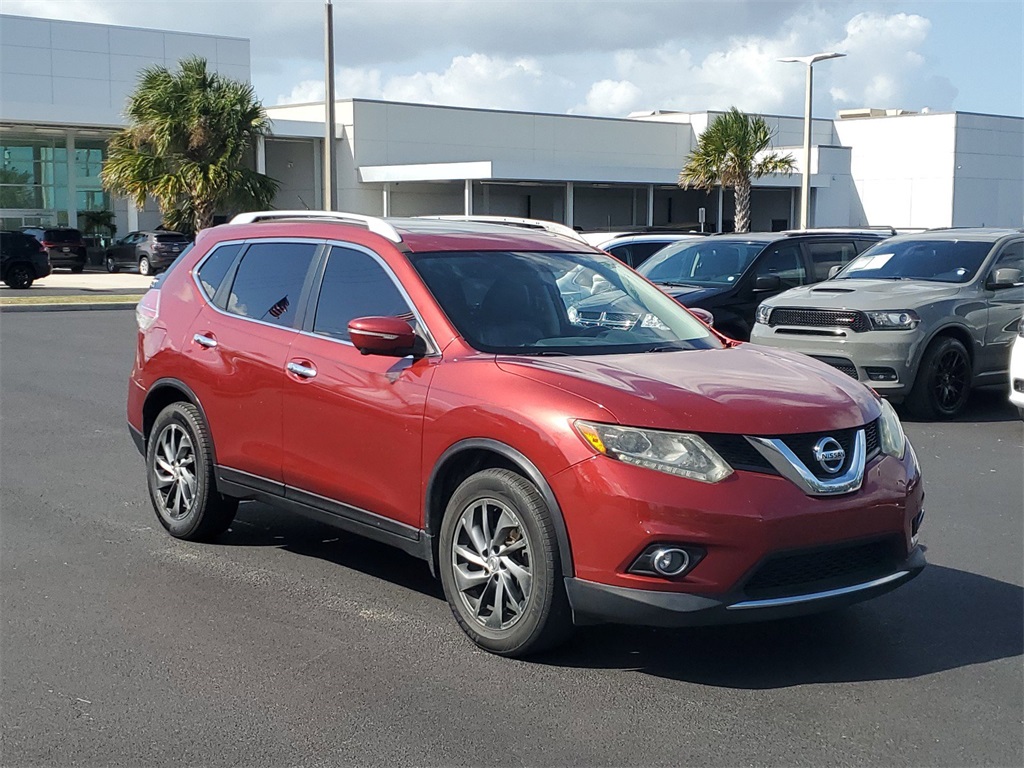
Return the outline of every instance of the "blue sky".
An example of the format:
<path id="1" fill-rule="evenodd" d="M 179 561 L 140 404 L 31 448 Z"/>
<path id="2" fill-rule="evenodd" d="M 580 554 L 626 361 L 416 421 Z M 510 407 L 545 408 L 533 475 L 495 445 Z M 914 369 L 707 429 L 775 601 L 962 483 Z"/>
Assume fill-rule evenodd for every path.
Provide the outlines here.
<path id="1" fill-rule="evenodd" d="M 337 95 L 492 108 L 615 116 L 656 108 L 697 111 L 735 106 L 752 113 L 803 114 L 804 67 L 776 62 L 779 57 L 837 49 L 848 57 L 815 65 L 814 113 L 821 117 L 852 107 L 952 110 L 1024 116 L 1024 2 L 1020 0 L 933 0 L 910 2 L 863 0 L 627 0 L 335 0 Z M 6 13 L 245 37 L 251 38 L 252 80 L 265 105 L 323 98 L 322 0 L 3 0 Z"/>

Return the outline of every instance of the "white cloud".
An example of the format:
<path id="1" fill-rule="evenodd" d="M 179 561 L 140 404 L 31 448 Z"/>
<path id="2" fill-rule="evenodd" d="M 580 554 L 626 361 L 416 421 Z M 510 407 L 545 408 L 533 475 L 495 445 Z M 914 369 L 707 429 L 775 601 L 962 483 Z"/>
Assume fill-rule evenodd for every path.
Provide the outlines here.
<path id="1" fill-rule="evenodd" d="M 622 116 L 636 110 L 640 106 L 644 93 L 639 87 L 627 80 L 614 81 L 610 80 L 602 80 L 593 84 L 588 91 L 585 102 L 577 111 L 583 114 L 603 116 Z"/>

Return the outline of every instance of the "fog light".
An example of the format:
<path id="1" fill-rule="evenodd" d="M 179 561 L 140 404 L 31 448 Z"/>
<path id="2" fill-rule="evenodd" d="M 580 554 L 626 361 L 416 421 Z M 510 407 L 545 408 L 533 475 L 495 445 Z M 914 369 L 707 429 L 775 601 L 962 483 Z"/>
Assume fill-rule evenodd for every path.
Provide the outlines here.
<path id="1" fill-rule="evenodd" d="M 898 377 L 894 369 L 886 367 L 865 367 L 864 369 L 869 379 L 873 381 L 897 381 Z"/>
<path id="2" fill-rule="evenodd" d="M 641 555 L 637 558 L 629 569 L 630 572 L 671 578 L 679 576 L 693 569 L 704 556 L 705 552 L 702 548 L 662 544 L 648 546 Z"/>
<path id="3" fill-rule="evenodd" d="M 687 569 L 690 559 L 688 553 L 684 550 L 673 548 L 663 548 L 655 551 L 652 556 L 652 564 L 655 570 L 661 575 L 670 577 L 678 575 Z"/>

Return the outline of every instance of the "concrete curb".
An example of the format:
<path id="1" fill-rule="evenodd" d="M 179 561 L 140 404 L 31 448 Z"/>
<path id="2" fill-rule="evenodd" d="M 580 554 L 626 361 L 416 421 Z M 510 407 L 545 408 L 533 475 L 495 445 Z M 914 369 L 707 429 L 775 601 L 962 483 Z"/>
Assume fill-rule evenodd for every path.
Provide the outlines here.
<path id="1" fill-rule="evenodd" d="M 71 311 L 116 310 L 133 309 L 137 306 L 138 300 L 129 302 L 82 303 L 24 304 L 0 305 L 0 313 L 19 312 L 38 312 Z"/>

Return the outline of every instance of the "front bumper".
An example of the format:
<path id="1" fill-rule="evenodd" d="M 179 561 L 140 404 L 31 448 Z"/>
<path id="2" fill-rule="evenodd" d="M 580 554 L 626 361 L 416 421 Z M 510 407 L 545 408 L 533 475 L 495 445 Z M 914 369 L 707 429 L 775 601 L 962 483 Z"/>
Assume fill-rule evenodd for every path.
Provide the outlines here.
<path id="1" fill-rule="evenodd" d="M 757 322 L 752 330 L 750 339 L 752 343 L 803 353 L 827 363 L 871 387 L 884 396 L 900 399 L 908 394 L 913 384 L 920 334 L 916 331 L 868 331 L 859 333 L 842 329 L 813 329 L 784 326 L 770 327 Z"/>
<path id="2" fill-rule="evenodd" d="M 840 608 L 881 595 L 898 587 L 916 577 L 927 564 L 921 547 L 915 547 L 908 558 L 891 573 L 851 585 L 813 592 L 762 599 L 751 599 L 740 593 L 724 595 L 706 595 L 623 588 L 575 578 L 564 580 L 576 624 L 600 623 L 604 622 L 666 627 L 698 626 L 749 622 L 784 618 Z"/>

